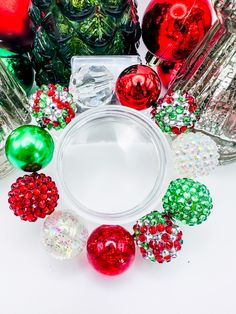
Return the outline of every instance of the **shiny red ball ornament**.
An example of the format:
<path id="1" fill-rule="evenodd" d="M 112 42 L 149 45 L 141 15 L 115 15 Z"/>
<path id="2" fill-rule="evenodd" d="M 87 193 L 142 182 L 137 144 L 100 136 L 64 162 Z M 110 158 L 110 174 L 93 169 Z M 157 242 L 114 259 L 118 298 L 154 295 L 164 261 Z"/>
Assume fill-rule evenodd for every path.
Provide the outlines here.
<path id="1" fill-rule="evenodd" d="M 161 85 L 160 80 L 156 72 L 149 67 L 144 65 L 133 65 L 124 70 L 120 75 L 117 80 L 116 85 L 116 95 L 121 104 L 128 107 L 138 110 L 143 110 L 148 108 L 154 104 L 157 100 L 160 94 L 161 89 Z"/>
<path id="2" fill-rule="evenodd" d="M 212 12 L 210 4 L 208 0 L 152 0 L 145 11 L 142 28 L 142 34 L 144 42 L 149 51 L 161 59 L 173 62 L 184 61 L 203 38 L 205 34 L 210 28 L 212 21 Z"/>
<path id="3" fill-rule="evenodd" d="M 134 259 L 135 253 L 135 247 L 134 240 L 130 233 L 122 227 L 117 225 L 102 225 L 93 231 L 89 238 L 87 242 L 87 253 L 88 259 L 92 266 L 99 272 L 103 274 L 111 276 L 118 275 L 126 271 L 132 263 Z"/>
<path id="4" fill-rule="evenodd" d="M 162 85 L 167 90 L 170 84 L 175 78 L 178 72 L 182 65 L 182 63 L 180 62 L 176 62 L 162 61 L 157 67 L 157 72 L 161 81 Z"/>
<path id="5" fill-rule="evenodd" d="M 52 181 L 51 177 L 47 176 L 44 174 L 33 173 L 33 174 L 20 177 L 11 185 L 11 190 L 8 194 L 9 198 L 8 201 L 10 205 L 10 209 L 13 210 L 15 215 L 20 217 L 23 220 L 31 222 L 35 222 L 39 218 L 44 218 L 52 213 L 57 206 L 57 202 L 59 198 L 58 190 L 56 186 L 55 182 Z"/>
<path id="6" fill-rule="evenodd" d="M 32 44 L 34 36 L 31 27 L 31 23 L 28 15 L 28 11 L 31 1 L 29 0 L 5 0 L 0 2 L 0 40 L 9 44 L 12 49 L 16 48 L 28 47 Z"/>

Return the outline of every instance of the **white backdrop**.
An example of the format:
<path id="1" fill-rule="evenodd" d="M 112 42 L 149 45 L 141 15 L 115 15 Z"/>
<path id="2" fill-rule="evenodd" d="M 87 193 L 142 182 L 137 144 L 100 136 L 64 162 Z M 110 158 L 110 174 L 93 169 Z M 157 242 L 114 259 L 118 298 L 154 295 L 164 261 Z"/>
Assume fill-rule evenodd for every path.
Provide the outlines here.
<path id="1" fill-rule="evenodd" d="M 182 314 L 235 314 L 236 301 L 235 296 L 236 268 L 235 229 L 236 209 L 235 205 L 236 163 L 225 167 L 220 167 L 210 176 L 201 180 L 211 191 L 214 201 L 214 209 L 208 221 L 199 227 L 183 227 L 184 233 L 184 246 L 177 259 L 170 263 L 163 265 L 153 264 L 145 261 L 137 254 L 135 262 L 128 272 L 119 277 L 110 278 L 100 275 L 93 270 L 87 262 L 85 253 L 80 257 L 68 262 L 60 262 L 51 258 L 42 248 L 39 237 L 42 225 L 41 221 L 33 224 L 23 222 L 16 218 L 8 208 L 7 199 L 7 193 L 12 182 L 22 173 L 16 172 L 8 178 L 1 181 L 0 242 L 1 259 L 0 264 L 0 314 L 91 314 L 95 313 L 110 314 L 132 313 L 139 314 L 149 313 Z M 139 0 L 139 8 L 142 13 L 148 1 Z M 47 168 L 45 172 L 53 176 L 53 166 Z"/>

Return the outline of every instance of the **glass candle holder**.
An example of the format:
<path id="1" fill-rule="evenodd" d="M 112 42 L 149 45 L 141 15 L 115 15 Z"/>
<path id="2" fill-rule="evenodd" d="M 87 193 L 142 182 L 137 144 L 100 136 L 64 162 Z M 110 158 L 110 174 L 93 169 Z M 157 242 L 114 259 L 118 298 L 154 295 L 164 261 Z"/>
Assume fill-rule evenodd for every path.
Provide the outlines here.
<path id="1" fill-rule="evenodd" d="M 170 147 L 165 137 L 155 123 L 141 113 L 129 108 L 118 106 L 106 106 L 87 111 L 77 117 L 64 132 L 59 140 L 56 156 L 58 181 L 63 197 L 79 215 L 93 222 L 106 223 L 124 223 L 132 221 L 156 208 L 168 185 L 171 170 Z"/>

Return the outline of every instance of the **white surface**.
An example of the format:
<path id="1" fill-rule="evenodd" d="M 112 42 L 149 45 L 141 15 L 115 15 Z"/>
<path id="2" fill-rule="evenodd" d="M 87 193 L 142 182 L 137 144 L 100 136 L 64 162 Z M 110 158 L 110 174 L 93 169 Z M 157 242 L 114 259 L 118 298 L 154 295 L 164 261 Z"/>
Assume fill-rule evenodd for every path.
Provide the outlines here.
<path id="1" fill-rule="evenodd" d="M 109 314 L 142 314 L 146 313 L 185 314 L 235 314 L 236 301 L 235 296 L 236 268 L 235 232 L 236 210 L 235 204 L 236 164 L 218 168 L 211 176 L 200 180 L 208 185 L 214 199 L 214 209 L 208 221 L 197 227 L 184 227 L 184 246 L 177 259 L 169 264 L 162 265 L 152 264 L 143 260 L 138 253 L 134 263 L 130 270 L 122 276 L 111 278 L 102 276 L 96 273 L 87 262 L 85 254 L 74 260 L 67 262 L 60 262 L 53 259 L 45 252 L 40 243 L 40 232 L 42 225 L 42 221 L 35 223 L 25 223 L 16 218 L 8 208 L 7 201 L 7 193 L 11 183 L 22 173 L 18 172 L 1 182 L 0 241 L 1 254 L 0 267 L 0 314 L 92 314 L 96 313 Z M 44 171 L 53 176 L 53 169 L 49 168 Z M 64 207 L 61 203 L 59 208 Z"/>

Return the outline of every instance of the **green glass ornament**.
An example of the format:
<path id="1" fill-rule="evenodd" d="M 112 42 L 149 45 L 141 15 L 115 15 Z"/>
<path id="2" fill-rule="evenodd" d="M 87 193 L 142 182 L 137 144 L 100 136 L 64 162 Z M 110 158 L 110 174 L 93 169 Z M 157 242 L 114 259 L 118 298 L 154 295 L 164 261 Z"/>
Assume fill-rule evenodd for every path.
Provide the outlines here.
<path id="1" fill-rule="evenodd" d="M 7 157 L 9 161 L 13 166 L 17 168 L 28 172 L 32 172 L 37 171 L 44 167 L 48 165 L 52 159 L 54 150 L 54 144 L 53 140 L 51 136 L 48 132 L 41 128 L 37 126 L 31 125 L 25 125 L 16 129 L 8 136 L 5 147 L 5 152 Z"/>
<path id="2" fill-rule="evenodd" d="M 185 178 L 181 178 L 183 179 L 178 179 L 171 182 L 167 191 L 163 199 L 163 207 L 166 213 L 170 214 L 174 218 L 182 222 L 191 226 L 204 222 L 210 214 L 213 207 L 212 203 L 212 199 L 209 191 L 205 185 L 191 179 Z"/>
<path id="3" fill-rule="evenodd" d="M 25 54 L 20 54 L 12 52 L 6 49 L 0 48 L 0 57 L 7 69 L 12 75 L 16 80 L 21 87 L 23 88 L 27 95 L 29 95 L 33 85 L 34 81 L 34 73 L 32 65 L 27 55 Z"/>
<path id="4" fill-rule="evenodd" d="M 34 30 L 36 35 L 32 51 L 30 52 L 36 73 L 36 81 L 39 86 L 43 84 L 54 83 L 58 83 L 62 85 L 68 85 L 70 74 L 70 62 L 72 57 L 76 55 L 114 55 L 137 54 L 136 47 L 141 34 L 136 7 L 135 0 L 62 0 L 58 1 L 54 0 L 33 0 L 29 14 L 34 26 Z"/>

